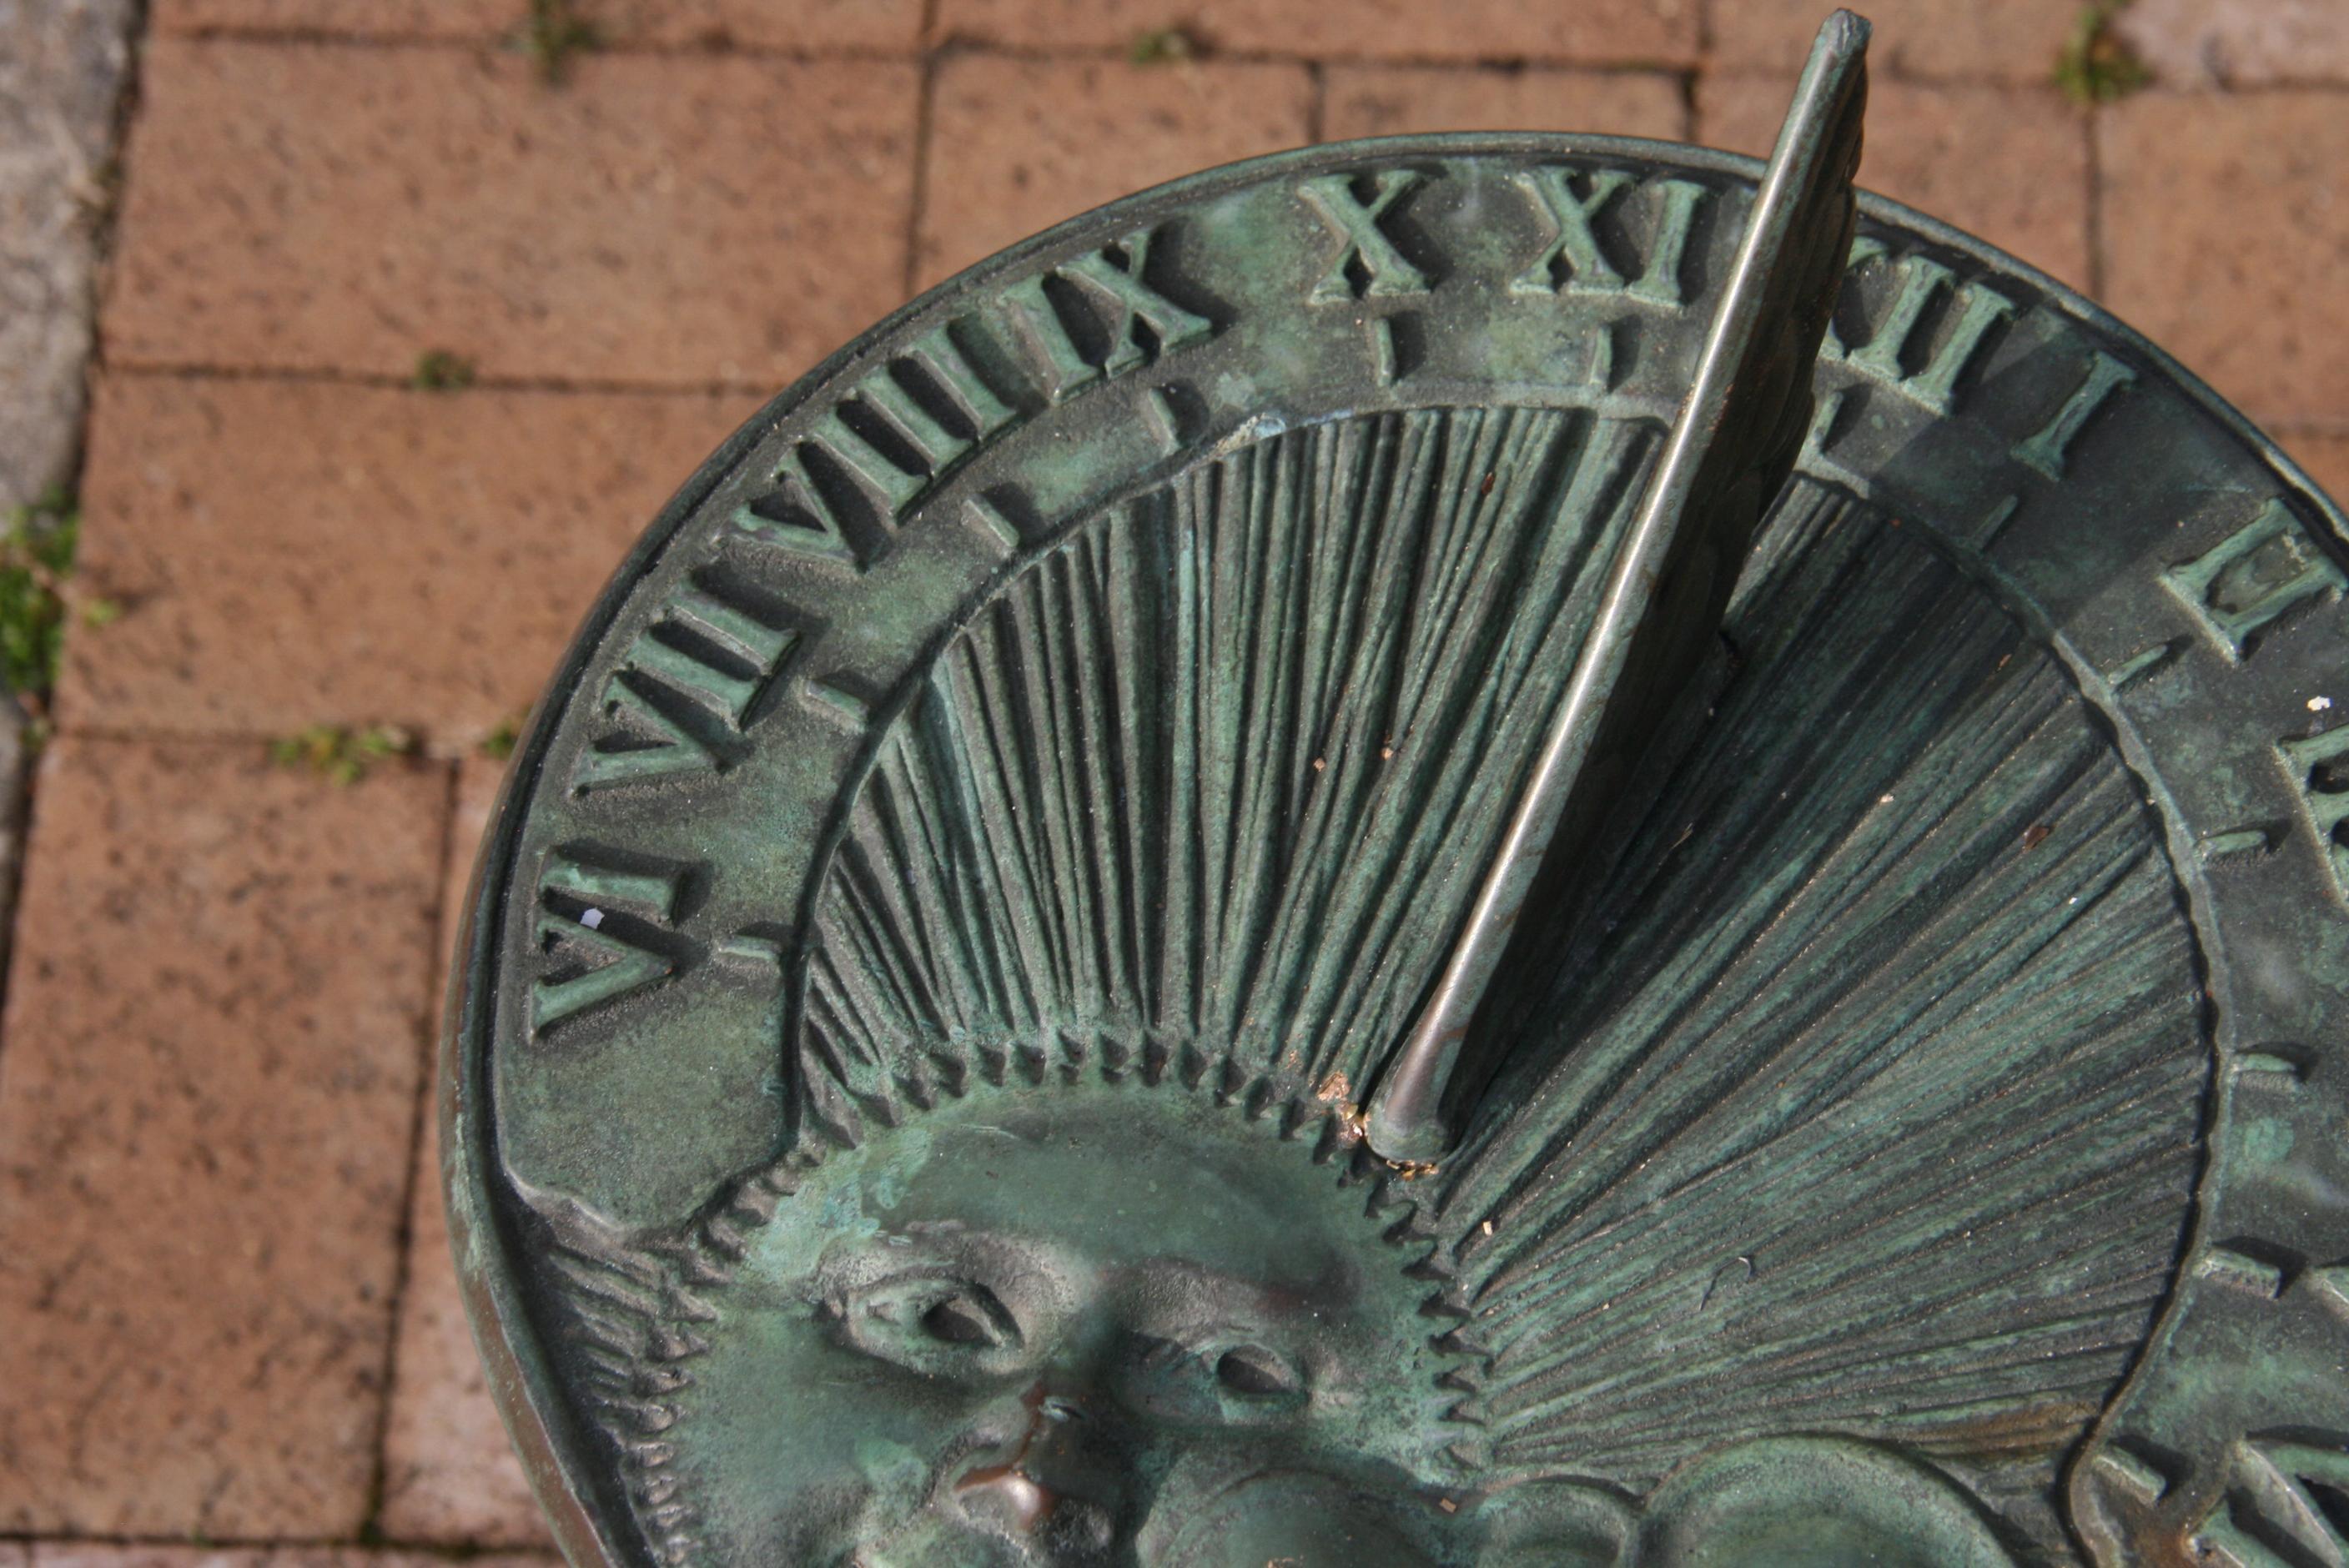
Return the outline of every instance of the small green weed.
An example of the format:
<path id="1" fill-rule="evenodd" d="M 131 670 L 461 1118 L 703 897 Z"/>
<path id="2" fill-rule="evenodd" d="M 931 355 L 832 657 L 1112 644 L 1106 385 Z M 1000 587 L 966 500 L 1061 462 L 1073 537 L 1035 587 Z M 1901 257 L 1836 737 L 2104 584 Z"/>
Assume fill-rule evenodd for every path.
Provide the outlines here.
<path id="1" fill-rule="evenodd" d="M 458 390 L 471 385 L 475 376 L 475 367 L 471 360 L 450 351 L 433 348 L 419 355 L 411 383 L 418 389 L 435 392 Z"/>
<path id="2" fill-rule="evenodd" d="M 509 759 L 515 749 L 525 714 L 516 713 L 502 720 L 478 741 L 477 751 L 485 758 L 499 761 Z"/>
<path id="3" fill-rule="evenodd" d="M 103 625 L 119 617 L 122 608 L 113 601 L 81 594 L 72 583 L 80 516 L 72 497 L 54 489 L 31 504 L 11 509 L 0 536 L 0 679 L 36 720 L 45 717 L 46 702 L 56 682 L 66 624 L 77 615 L 88 625 Z"/>
<path id="4" fill-rule="evenodd" d="M 2115 23 L 2130 0 L 2093 0 L 2081 10 L 2072 36 L 2058 57 L 2054 77 L 2058 88 L 2075 104 L 2086 106 L 2113 102 L 2147 85 L 2151 77 L 2146 67 L 2115 28 Z"/>
<path id="5" fill-rule="evenodd" d="M 1200 52 L 1196 42 L 1179 26 L 1143 31 L 1136 36 L 1129 46 L 1129 58 L 1133 63 L 1140 65 L 1173 64 L 1195 59 Z"/>
<path id="6" fill-rule="evenodd" d="M 532 57 L 541 80 L 550 86 L 559 86 L 564 80 L 574 56 L 595 48 L 600 41 L 594 26 L 579 15 L 574 0 L 530 0 L 529 14 L 522 36 L 523 48 Z"/>
<path id="7" fill-rule="evenodd" d="M 382 725 L 355 728 L 316 724 L 270 744 L 270 757 L 279 766 L 305 769 L 340 785 L 350 785 L 364 778 L 373 764 L 414 751 L 414 736 L 399 727 Z"/>

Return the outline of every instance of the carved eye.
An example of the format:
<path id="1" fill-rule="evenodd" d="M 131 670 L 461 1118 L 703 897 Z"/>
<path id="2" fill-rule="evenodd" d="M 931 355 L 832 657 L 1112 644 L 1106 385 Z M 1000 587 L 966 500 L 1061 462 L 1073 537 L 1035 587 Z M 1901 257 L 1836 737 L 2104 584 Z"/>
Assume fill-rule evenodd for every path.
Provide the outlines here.
<path id="1" fill-rule="evenodd" d="M 1019 1324 L 994 1292 L 978 1282 L 937 1275 L 899 1275 L 844 1294 L 829 1311 L 837 1336 L 858 1352 L 933 1377 L 996 1376 L 1014 1368 L 1024 1341 Z"/>
<path id="2" fill-rule="evenodd" d="M 1226 1391 L 1247 1398 L 1270 1398 L 1298 1392 L 1303 1381 L 1294 1367 L 1274 1352 L 1260 1346 L 1244 1345 L 1226 1349 L 1214 1364 L 1216 1380 Z"/>
<path id="3" fill-rule="evenodd" d="M 1311 1398 L 1307 1375 L 1292 1358 L 1257 1341 L 1226 1339 L 1186 1345 L 1169 1339 L 1151 1339 L 1126 1373 L 1126 1398 L 1165 1419 L 1221 1426 L 1278 1422 L 1303 1409 Z"/>
<path id="4" fill-rule="evenodd" d="M 940 1300 L 922 1313 L 920 1324 L 935 1338 L 948 1345 L 997 1346 L 1005 1343 L 1004 1325 L 1000 1321 L 1000 1306 L 992 1312 L 968 1294 L 957 1294 Z"/>

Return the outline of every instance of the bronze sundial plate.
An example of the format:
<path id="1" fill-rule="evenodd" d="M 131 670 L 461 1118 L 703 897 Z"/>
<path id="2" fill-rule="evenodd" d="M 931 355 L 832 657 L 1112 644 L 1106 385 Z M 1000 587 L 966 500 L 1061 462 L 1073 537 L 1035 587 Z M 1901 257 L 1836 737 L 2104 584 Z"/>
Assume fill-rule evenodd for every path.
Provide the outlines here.
<path id="1" fill-rule="evenodd" d="M 482 854 L 452 1018 L 446 1148 L 460 1253 L 499 1396 L 578 1563 L 2152 1562 L 2342 1563 L 2349 1545 L 2349 645 L 2343 515 L 2235 413 L 2146 341 L 2012 258 L 1892 204 L 1868 199 L 1816 381 L 1816 415 L 1661 760 L 1619 780 L 1566 896 L 1527 908 L 1445 1153 L 1392 1164 L 1363 1142 L 1364 1105 L 1429 988 L 1594 612 L 1595 584 L 1686 394 L 1760 171 L 1748 160 L 1650 142 L 1517 134 L 1322 147 L 1208 172 L 1109 206 L 993 258 L 894 315 L 761 412 L 690 480 L 617 573 L 540 707 Z"/>

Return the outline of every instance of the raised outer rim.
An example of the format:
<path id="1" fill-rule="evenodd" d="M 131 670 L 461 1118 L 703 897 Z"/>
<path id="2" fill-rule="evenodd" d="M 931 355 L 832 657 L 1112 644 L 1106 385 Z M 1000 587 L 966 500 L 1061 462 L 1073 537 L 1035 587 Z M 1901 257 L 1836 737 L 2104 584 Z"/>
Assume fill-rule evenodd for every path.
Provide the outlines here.
<path id="1" fill-rule="evenodd" d="M 1540 133 L 1467 132 L 1387 137 L 1322 144 L 1219 166 L 1132 194 L 1074 217 L 974 264 L 902 305 L 772 397 L 694 471 L 616 569 L 533 706 L 473 864 L 442 1022 L 439 1110 L 450 1237 L 469 1320 L 502 1416 L 560 1548 L 574 1568 L 631 1565 L 624 1510 L 593 1517 L 578 1497 L 599 1493 L 595 1459 L 565 1407 L 517 1287 L 511 1236 L 488 1182 L 493 1147 L 482 984 L 492 975 L 504 893 L 522 822 L 516 801 L 529 798 L 553 734 L 546 696 L 575 685 L 634 583 L 648 571 L 702 502 L 762 434 L 798 408 L 872 344 L 955 292 L 1019 271 L 1033 257 L 1088 230 L 1127 232 L 1133 215 L 1308 169 L 1410 158 L 1537 155 L 1642 160 L 1734 177 L 1758 186 L 1764 163 L 1744 155 L 1646 139 Z M 2190 370 L 2125 323 L 2034 267 L 1974 237 L 1889 199 L 1862 191 L 1860 215 L 1980 261 L 2041 291 L 2049 304 L 2136 354 L 2295 489 L 2330 531 L 2336 549 L 2349 545 L 2349 520 L 2276 444 Z"/>

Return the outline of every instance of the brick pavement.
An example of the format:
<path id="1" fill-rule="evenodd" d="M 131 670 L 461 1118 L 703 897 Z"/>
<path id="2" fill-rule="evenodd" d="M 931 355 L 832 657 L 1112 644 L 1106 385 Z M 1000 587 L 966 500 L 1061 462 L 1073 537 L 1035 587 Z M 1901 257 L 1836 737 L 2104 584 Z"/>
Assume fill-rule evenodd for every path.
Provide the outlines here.
<path id="1" fill-rule="evenodd" d="M 81 642 L 66 668 L 56 705 L 65 725 L 158 734 L 275 736 L 313 725 L 395 721 L 456 747 L 472 742 L 534 698 L 589 599 L 668 493 L 757 404 L 751 396 L 473 389 L 451 394 L 311 379 L 221 377 L 118 370 L 105 380 L 91 425 L 84 501 L 92 519 L 79 559 L 91 589 L 125 606 L 122 619 Z"/>
<path id="2" fill-rule="evenodd" d="M 408 1568 L 419 1548 L 540 1548 L 544 1541 L 486 1402 L 455 1303 L 423 1112 L 446 919 L 497 775 L 473 746 L 525 700 L 625 542 L 734 420 L 909 289 L 1078 208 L 1186 169 L 1310 139 L 1498 124 L 1611 130 L 1759 148 L 1816 15 L 1813 0 L 598 0 L 581 5 L 603 40 L 550 87 L 510 44 L 526 0 L 151 0 L 84 473 L 86 572 L 123 617 L 73 634 L 38 792 L 0 1060 L 0 1568 Z M 2275 428 L 2328 484 L 2349 489 L 2349 9 L 2324 0 L 2141 0 L 2127 26 L 2163 78 L 2152 92 L 2085 114 L 2046 85 L 2075 12 L 2060 0 L 1883 0 L 1868 181 L 1983 234 L 2108 300 Z M 307 725 L 409 726 L 425 748 L 347 787 L 269 765 L 263 743 Z M 472 386 L 430 393 L 406 385 L 428 350 L 470 361 Z M 1127 58 L 1137 34 L 1181 24 L 1194 57 L 1144 66 Z"/>
<path id="3" fill-rule="evenodd" d="M 22 914 L 26 933 L 12 971 L 0 1079 L 0 1524 L 37 1534 L 350 1538 L 367 1523 L 425 1040 L 432 1018 L 433 929 L 450 794 L 442 768 L 396 764 L 347 788 L 273 767 L 249 742 L 85 739 L 67 733 L 40 763 Z"/>

